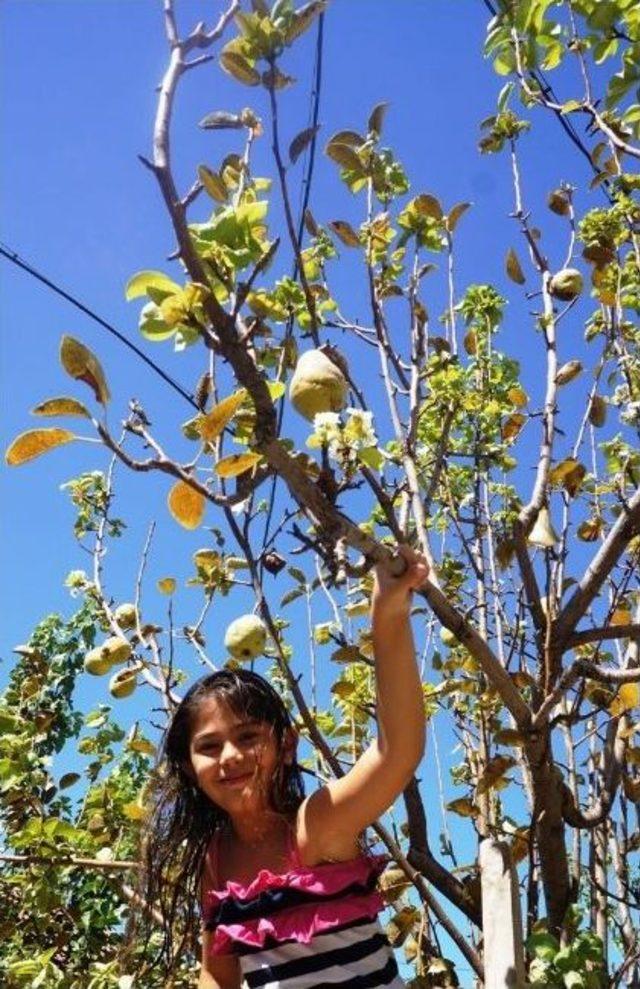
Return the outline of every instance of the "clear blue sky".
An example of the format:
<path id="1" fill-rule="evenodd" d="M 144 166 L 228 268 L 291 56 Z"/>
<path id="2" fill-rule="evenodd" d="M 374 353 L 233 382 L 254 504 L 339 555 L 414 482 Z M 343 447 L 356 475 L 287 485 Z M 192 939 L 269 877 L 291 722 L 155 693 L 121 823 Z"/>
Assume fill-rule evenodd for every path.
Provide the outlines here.
<path id="1" fill-rule="evenodd" d="M 174 356 L 170 344 L 149 345 L 136 334 L 138 303 L 125 303 L 122 289 L 130 275 L 141 268 L 160 268 L 179 277 L 177 266 L 164 261 L 175 245 L 154 179 L 136 157 L 150 152 L 156 88 L 168 60 L 159 1 L 143 0 L 4 0 L 1 11 L 0 85 L 5 95 L 1 118 L 2 241 L 117 326 L 190 390 L 203 368 L 201 349 Z M 509 216 L 514 200 L 506 156 L 483 157 L 477 152 L 478 122 L 493 111 L 501 81 L 481 56 L 487 12 L 481 0 L 333 0 L 326 19 L 321 112 L 321 147 L 336 129 L 363 128 L 374 103 L 390 101 L 383 141 L 394 148 L 412 180 L 412 193 L 435 193 L 447 209 L 460 200 L 474 203 L 458 228 L 458 291 L 471 282 L 491 281 L 510 298 L 506 327 L 513 351 L 524 362 L 523 382 L 536 403 L 543 395 L 538 363 L 530 358 L 537 343 L 522 292 L 504 276 L 504 257 L 510 244 L 520 247 L 517 228 Z M 101 357 L 113 394 L 108 421 L 115 432 L 132 395 L 142 403 L 160 440 L 179 458 L 190 451 L 175 428 L 191 410 L 111 336 L 2 259 L 2 445 L 37 423 L 28 410 L 47 397 L 69 394 L 86 401 L 89 392 L 66 377 L 57 358 L 62 333 L 79 337 Z M 2 614 L 0 685 L 4 680 L 12 646 L 27 639 L 34 624 L 51 610 L 69 614 L 75 607 L 62 583 L 68 571 L 90 565 L 71 534 L 73 513 L 60 484 L 84 470 L 106 467 L 107 457 L 101 447 L 78 443 L 18 469 L 1 469 L 4 564 L 0 571 Z M 184 534 L 165 511 L 166 479 L 118 473 L 116 510 L 130 527 L 106 558 L 107 587 L 116 600 L 131 599 L 139 556 L 150 518 L 157 519 L 158 534 L 149 566 L 148 618 L 161 621 L 166 603 L 153 592 L 156 578 L 172 574 L 181 583 L 191 574 L 191 552 L 206 542 L 206 533 Z M 267 120 L 265 92 L 236 85 L 213 63 L 188 75 L 179 89 L 174 128 L 175 171 L 180 188 L 188 190 L 200 161 L 216 166 L 235 141 L 235 134 L 202 132 L 196 124 L 208 111 L 251 106 Z M 559 221 L 544 208 L 546 193 L 565 178 L 586 189 L 588 174 L 555 123 L 537 117 L 536 138 L 522 143 L 525 199 L 548 234 L 552 256 Z M 308 124 L 314 31 L 283 62 L 299 83 L 281 96 L 283 144 Z M 339 183 L 335 166 L 318 154 L 311 206 L 320 223 L 339 218 L 360 223 L 362 206 Z M 334 286 L 344 312 L 367 320 L 364 278 L 350 257 Z M 215 602 L 207 628 L 212 657 L 222 659 L 221 634 L 228 619 L 253 604 L 237 597 Z M 176 2 L 183 30 L 221 10 L 220 2 Z M 177 624 L 193 621 L 201 598 L 195 589 L 182 589 L 176 601 Z M 434 322 L 443 309 L 445 278 L 442 270 L 424 294 Z M 255 150 L 254 174 L 273 175 L 266 137 Z M 284 429 L 302 445 L 305 435 L 303 422 L 290 414 Z M 104 699 L 94 682 L 82 686 L 81 701 L 89 704 Z M 304 626 L 293 624 L 289 641 L 306 655 Z M 576 319 L 575 338 L 560 358 L 578 357 L 582 332 Z M 283 576 L 269 586 L 275 605 L 291 582 Z M 271 216 L 277 228 L 281 214 L 275 185 Z M 274 277 L 290 267 L 284 248 L 274 270 Z M 205 219 L 204 204 L 193 209 L 192 219 Z M 451 758 L 447 737 L 442 755 L 445 769 Z M 301 162 L 290 176 L 295 186 L 302 176 Z M 562 262 L 564 242 L 555 248 L 557 266 Z M 131 717 L 136 715 L 136 699 L 126 703 Z M 578 399 L 589 383 L 576 385 Z M 205 525 L 218 523 L 210 510 Z M 433 823 L 434 845 L 441 824 Z M 320 608 L 317 620 L 331 617 Z"/>

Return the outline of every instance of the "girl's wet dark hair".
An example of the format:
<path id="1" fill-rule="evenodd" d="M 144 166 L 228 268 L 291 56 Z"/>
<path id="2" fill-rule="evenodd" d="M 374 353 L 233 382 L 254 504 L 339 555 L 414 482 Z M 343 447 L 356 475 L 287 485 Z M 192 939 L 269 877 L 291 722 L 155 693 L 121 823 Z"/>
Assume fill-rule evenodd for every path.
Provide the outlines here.
<path id="1" fill-rule="evenodd" d="M 270 725 L 278 752 L 282 755 L 286 736 L 293 723 L 280 695 L 266 679 L 255 672 L 241 668 L 236 670 L 224 669 L 205 676 L 192 685 L 175 711 L 164 737 L 149 796 L 151 807 L 141 839 L 141 874 L 136 893 L 157 913 L 155 922 L 144 908 L 132 910 L 126 934 L 127 973 L 141 975 L 162 972 L 168 986 L 184 951 L 197 954 L 198 947 L 201 883 L 206 851 L 214 832 L 228 823 L 228 815 L 202 792 L 184 768 L 190 764 L 190 742 L 197 714 L 202 703 L 213 697 L 227 705 L 238 716 L 257 720 Z M 289 765 L 281 758 L 272 782 L 270 798 L 273 809 L 288 819 L 294 815 L 304 796 L 301 770 L 295 758 Z M 162 943 L 150 966 L 142 964 L 149 943 L 161 920 Z M 132 961 L 138 972 L 131 973 Z"/>

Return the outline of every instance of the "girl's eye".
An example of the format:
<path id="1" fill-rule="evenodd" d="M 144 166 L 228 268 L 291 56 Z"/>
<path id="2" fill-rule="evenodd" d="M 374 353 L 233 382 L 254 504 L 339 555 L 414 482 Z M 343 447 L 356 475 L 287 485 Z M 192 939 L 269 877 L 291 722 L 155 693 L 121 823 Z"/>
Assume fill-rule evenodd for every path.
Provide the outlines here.
<path id="1" fill-rule="evenodd" d="M 259 736 L 257 732 L 251 732 L 249 733 L 245 733 L 240 736 L 240 741 L 249 743 L 257 740 Z"/>

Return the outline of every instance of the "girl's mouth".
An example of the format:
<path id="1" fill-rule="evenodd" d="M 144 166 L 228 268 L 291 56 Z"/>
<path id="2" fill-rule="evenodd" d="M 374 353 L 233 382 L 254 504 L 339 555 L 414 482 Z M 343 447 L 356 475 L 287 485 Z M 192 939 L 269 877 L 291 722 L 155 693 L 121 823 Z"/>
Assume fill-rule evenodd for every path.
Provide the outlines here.
<path id="1" fill-rule="evenodd" d="M 232 787 L 235 786 L 239 786 L 247 782 L 253 778 L 253 772 L 227 778 L 221 778 L 218 782 L 223 785 Z"/>

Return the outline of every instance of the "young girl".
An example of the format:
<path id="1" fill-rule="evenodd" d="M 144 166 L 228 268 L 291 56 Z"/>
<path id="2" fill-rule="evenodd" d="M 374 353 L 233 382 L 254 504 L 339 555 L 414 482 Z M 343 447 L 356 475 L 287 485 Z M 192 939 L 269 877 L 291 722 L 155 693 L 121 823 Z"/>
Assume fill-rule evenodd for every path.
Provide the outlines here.
<path id="1" fill-rule="evenodd" d="M 165 936 L 161 959 L 172 964 L 183 948 L 171 944 L 171 929 L 178 913 L 187 929 L 195 917 L 194 902 L 199 899 L 202 912 L 202 964 L 198 989 L 262 989 L 328 987 L 401 987 L 397 966 L 377 916 L 383 904 L 375 883 L 387 859 L 365 853 L 360 839 L 365 828 L 387 810 L 412 777 L 424 748 L 424 708 L 409 619 L 412 591 L 424 583 L 429 573 L 425 559 L 407 546 L 398 547 L 408 566 L 402 576 L 393 578 L 383 566 L 375 567 L 371 616 L 376 677 L 378 736 L 344 777 L 333 780 L 305 797 L 296 755 L 296 735 L 280 697 L 261 676 L 246 670 L 220 670 L 192 686 L 176 711 L 164 742 L 165 775 L 146 847 L 146 899 L 161 911 Z"/>

